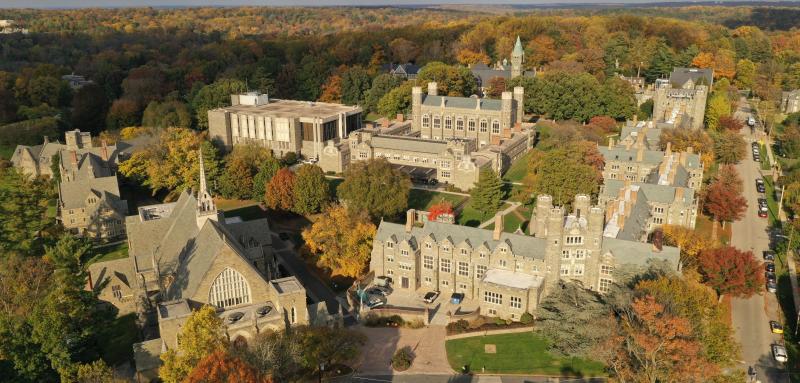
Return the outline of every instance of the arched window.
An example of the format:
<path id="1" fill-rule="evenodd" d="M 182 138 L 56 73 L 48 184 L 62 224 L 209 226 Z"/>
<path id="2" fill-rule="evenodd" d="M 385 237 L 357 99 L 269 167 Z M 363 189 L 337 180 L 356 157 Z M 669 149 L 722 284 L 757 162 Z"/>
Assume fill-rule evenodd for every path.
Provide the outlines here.
<path id="1" fill-rule="evenodd" d="M 500 124 L 498 120 L 493 120 L 492 123 L 492 134 L 500 134 Z"/>
<path id="2" fill-rule="evenodd" d="M 217 307 L 224 308 L 252 302 L 251 300 L 250 288 L 245 278 L 238 272 L 231 268 L 225 268 L 216 278 L 213 282 L 209 292 L 209 302 Z"/>

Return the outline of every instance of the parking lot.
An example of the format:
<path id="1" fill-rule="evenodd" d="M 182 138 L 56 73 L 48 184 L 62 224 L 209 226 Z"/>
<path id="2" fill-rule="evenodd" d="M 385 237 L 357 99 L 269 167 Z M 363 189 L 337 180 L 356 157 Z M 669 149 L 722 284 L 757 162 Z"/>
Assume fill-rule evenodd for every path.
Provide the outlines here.
<path id="1" fill-rule="evenodd" d="M 425 300 L 425 295 L 432 291 L 423 289 L 413 291 L 405 289 L 395 289 L 375 288 L 371 287 L 366 289 L 368 306 L 376 307 L 377 306 L 423 309 L 427 307 L 429 311 L 431 325 L 440 325 L 444 326 L 448 323 L 450 314 L 458 312 L 468 313 L 476 310 L 479 306 L 479 302 L 473 299 L 463 298 L 460 303 L 452 303 L 450 293 L 442 293 L 437 296 L 429 304 Z M 388 295 L 383 294 L 390 289 Z"/>

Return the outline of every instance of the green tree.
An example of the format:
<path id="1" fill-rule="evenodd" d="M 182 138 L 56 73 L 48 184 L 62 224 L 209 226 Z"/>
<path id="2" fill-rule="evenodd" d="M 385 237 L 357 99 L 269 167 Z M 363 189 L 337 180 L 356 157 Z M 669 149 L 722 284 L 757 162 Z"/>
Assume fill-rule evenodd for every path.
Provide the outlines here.
<path id="1" fill-rule="evenodd" d="M 163 364 L 159 371 L 159 377 L 166 383 L 175 383 L 183 381 L 200 361 L 216 351 L 227 348 L 227 343 L 222 321 L 217 315 L 215 310 L 212 306 L 206 305 L 191 315 L 181 329 L 177 339 L 177 349 L 171 349 L 160 356 Z"/>
<path id="2" fill-rule="evenodd" d="M 311 214 L 319 212 L 330 199 L 329 184 L 321 168 L 315 165 L 303 165 L 297 170 L 294 187 L 294 204 L 293 211 L 302 214 Z"/>
<path id="3" fill-rule="evenodd" d="M 597 194 L 602 176 L 600 169 L 602 168 L 602 157 L 599 153 L 595 144 L 584 142 L 575 142 L 544 152 L 537 150 L 531 157 L 528 167 L 528 175 L 526 179 L 526 183 L 534 194 L 547 194 L 552 196 L 555 205 L 570 205 L 576 194 L 587 194 L 592 196 Z"/>
<path id="4" fill-rule="evenodd" d="M 340 328 L 335 328 L 324 326 L 318 327 L 305 327 L 300 330 L 301 341 L 303 346 L 305 363 L 307 368 L 316 369 L 323 363 L 328 366 L 347 363 L 357 358 L 360 352 L 361 347 L 366 343 L 366 336 L 358 331 Z"/>
<path id="5" fill-rule="evenodd" d="M 652 57 L 648 67 L 645 71 L 645 77 L 648 82 L 653 82 L 658 78 L 662 78 L 668 75 L 673 69 L 675 62 L 674 55 L 668 46 L 662 41 L 657 45 L 655 53 Z"/>
<path id="6" fill-rule="evenodd" d="M 103 360 L 97 360 L 93 362 L 79 365 L 76 370 L 76 383 L 111 383 L 115 382 L 113 369 L 106 364 Z"/>
<path id="7" fill-rule="evenodd" d="M 408 199 L 411 183 L 409 177 L 396 169 L 386 159 L 374 159 L 366 161 L 361 161 L 351 164 L 350 168 L 344 173 L 344 180 L 337 188 L 339 198 L 345 202 L 349 209 L 353 211 L 366 211 L 374 221 L 382 217 L 393 217 L 404 211 L 408 205 Z"/>
<path id="8" fill-rule="evenodd" d="M 485 169 L 480 172 L 478 181 L 474 187 L 470 190 L 471 199 L 470 203 L 472 207 L 481 212 L 484 218 L 489 214 L 497 211 L 502 205 L 502 200 L 504 196 L 503 183 L 497 173 L 490 169 Z"/>
<path id="9" fill-rule="evenodd" d="M 601 101 L 601 109 L 604 115 L 610 116 L 617 120 L 623 120 L 632 117 L 636 112 L 636 100 L 633 87 L 628 82 L 617 77 L 608 78 L 600 88 L 599 96 Z"/>
<path id="10" fill-rule="evenodd" d="M 0 169 L 0 254 L 4 255 L 10 252 L 26 255 L 40 255 L 43 250 L 45 231 L 54 224 L 52 218 L 46 215 L 48 204 L 53 189 L 43 180 L 34 179 L 22 174 L 12 167 L 6 169 Z"/>
<path id="11" fill-rule="evenodd" d="M 713 135 L 714 147 L 714 152 L 721 163 L 728 164 L 736 164 L 744 158 L 747 145 L 743 137 L 737 132 L 729 130 L 726 130 Z"/>
<path id="12" fill-rule="evenodd" d="M 467 97 L 477 92 L 477 83 L 475 77 L 467 67 L 450 65 L 440 62 L 430 62 L 420 69 L 418 73 L 418 81 L 423 84 L 430 82 L 437 82 L 438 94 L 448 96 L 458 96 Z"/>
<path id="13" fill-rule="evenodd" d="M 349 105 L 363 105 L 365 101 L 365 95 L 371 86 L 371 79 L 366 70 L 359 66 L 357 66 L 344 71 L 341 75 L 341 89 L 342 103 Z"/>
<path id="14" fill-rule="evenodd" d="M 109 101 L 104 90 L 98 85 L 92 83 L 85 85 L 74 93 L 72 101 L 72 110 L 71 117 L 73 126 L 78 127 L 84 131 L 88 131 L 95 135 L 99 134 L 105 125 L 105 118 L 109 105 Z"/>
<path id="15" fill-rule="evenodd" d="M 542 113 L 537 107 L 536 102 L 541 101 L 537 95 L 540 92 L 543 85 L 541 81 L 536 77 L 519 76 L 509 80 L 506 84 L 506 89 L 512 89 L 515 87 L 520 86 L 524 88 L 524 107 L 526 113 Z"/>
<path id="16" fill-rule="evenodd" d="M 92 257 L 92 244 L 87 240 L 82 238 L 78 238 L 68 234 L 63 234 L 53 246 L 46 246 L 45 259 L 52 263 L 57 269 L 73 276 L 83 279 L 84 274 L 84 263 Z"/>
<path id="17" fill-rule="evenodd" d="M 756 65 L 751 61 L 747 59 L 740 59 L 736 65 L 736 76 L 734 80 L 734 84 L 740 89 L 752 89 L 754 85 L 755 81 L 756 71 Z"/>
<path id="18" fill-rule="evenodd" d="M 411 106 L 411 99 L 412 83 L 406 82 L 386 93 L 380 100 L 377 105 L 377 110 L 380 115 L 387 116 L 394 116 L 401 113 L 405 114 L 409 113 Z"/>
<path id="19" fill-rule="evenodd" d="M 190 128 L 192 123 L 192 116 L 188 106 L 184 103 L 176 100 L 161 102 L 151 101 L 145 109 L 143 113 L 142 121 L 141 125 L 147 127 L 167 128 L 171 127 Z"/>
<path id="20" fill-rule="evenodd" d="M 251 198 L 255 200 L 264 200 L 267 185 L 275 174 L 276 174 L 281 167 L 280 161 L 271 156 L 270 157 L 262 161 L 255 176 L 253 178 L 253 186 Z"/>
<path id="21" fill-rule="evenodd" d="M 383 97 L 385 95 L 393 89 L 399 86 L 402 82 L 399 78 L 389 74 L 380 74 L 372 80 L 372 84 L 369 90 L 365 92 L 364 106 L 367 111 L 378 112 L 378 103 Z"/>
<path id="22" fill-rule="evenodd" d="M 224 198 L 233 199 L 245 199 L 250 197 L 253 189 L 254 179 L 252 171 L 249 165 L 240 157 L 234 157 L 229 159 L 225 167 L 225 170 L 220 178 L 219 186 L 220 192 Z"/>
<path id="23" fill-rule="evenodd" d="M 247 91 L 246 83 L 238 80 L 225 78 L 217 81 L 209 85 L 203 86 L 192 99 L 191 106 L 194 111 L 198 129 L 208 129 L 208 110 L 230 105 L 230 95 L 240 93 Z"/>
<path id="24" fill-rule="evenodd" d="M 654 106 L 654 102 L 651 98 L 640 105 L 637 112 L 637 115 L 640 120 L 648 120 L 652 117 Z"/>

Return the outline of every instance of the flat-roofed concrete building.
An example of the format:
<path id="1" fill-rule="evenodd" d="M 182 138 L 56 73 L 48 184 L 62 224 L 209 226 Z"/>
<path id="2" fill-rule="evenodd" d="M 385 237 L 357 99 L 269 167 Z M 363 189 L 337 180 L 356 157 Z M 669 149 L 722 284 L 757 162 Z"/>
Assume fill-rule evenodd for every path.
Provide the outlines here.
<path id="1" fill-rule="evenodd" d="M 317 159 L 328 141 L 336 142 L 347 137 L 349 133 L 362 127 L 362 111 L 360 107 L 329 103 L 271 99 L 266 95 L 254 92 L 231 96 L 231 106 L 210 110 L 208 114 L 210 139 L 230 150 L 235 144 L 252 143 L 269 149 L 279 156 L 292 152 L 310 159 Z"/>

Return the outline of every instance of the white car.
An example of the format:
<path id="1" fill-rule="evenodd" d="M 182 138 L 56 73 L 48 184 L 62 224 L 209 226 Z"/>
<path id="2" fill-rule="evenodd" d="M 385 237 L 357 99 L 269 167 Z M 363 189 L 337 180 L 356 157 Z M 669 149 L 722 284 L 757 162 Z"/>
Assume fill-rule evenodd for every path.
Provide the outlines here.
<path id="1" fill-rule="evenodd" d="M 775 344 L 773 345 L 772 346 L 772 351 L 774 359 L 779 362 L 784 363 L 788 361 L 788 358 L 786 350 L 784 346 L 776 344 Z"/>

